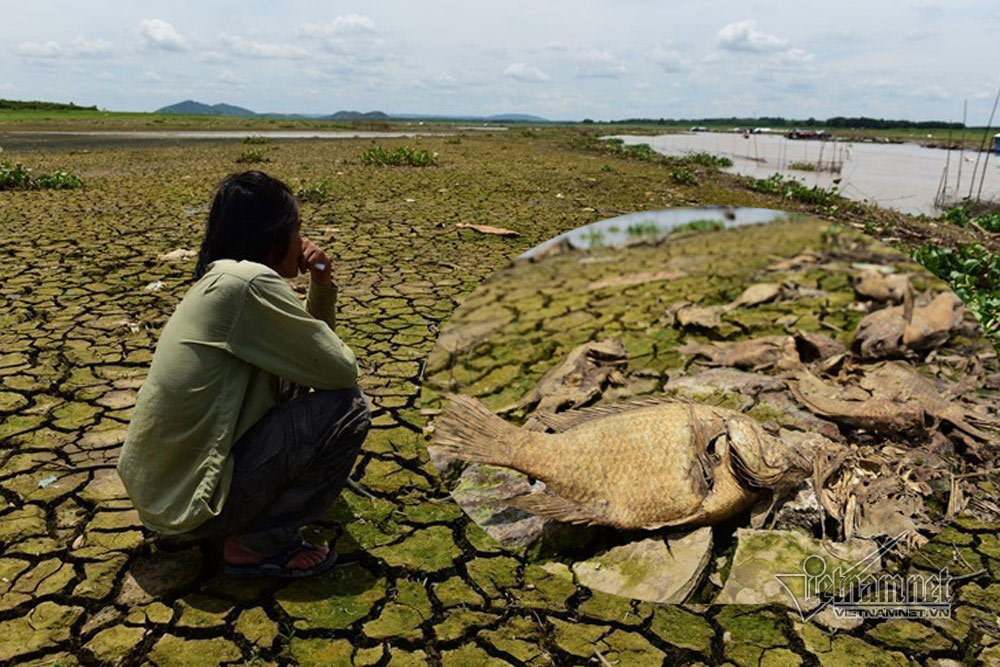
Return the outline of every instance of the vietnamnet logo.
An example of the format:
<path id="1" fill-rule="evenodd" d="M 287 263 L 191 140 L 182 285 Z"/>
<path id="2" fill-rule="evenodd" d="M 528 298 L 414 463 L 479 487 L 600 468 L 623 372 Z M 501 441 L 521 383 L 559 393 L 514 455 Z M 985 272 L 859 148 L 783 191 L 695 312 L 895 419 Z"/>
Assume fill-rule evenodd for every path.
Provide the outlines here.
<path id="1" fill-rule="evenodd" d="M 826 609 L 832 609 L 836 617 L 889 618 L 951 618 L 953 586 L 956 582 L 980 576 L 985 570 L 957 577 L 950 575 L 946 567 L 936 573 L 918 572 L 905 575 L 878 571 L 882 557 L 907 537 L 909 531 L 904 531 L 853 564 L 830 567 L 823 556 L 812 554 L 803 559 L 801 572 L 774 575 L 776 579 L 792 600 L 802 620 L 807 621 Z"/>

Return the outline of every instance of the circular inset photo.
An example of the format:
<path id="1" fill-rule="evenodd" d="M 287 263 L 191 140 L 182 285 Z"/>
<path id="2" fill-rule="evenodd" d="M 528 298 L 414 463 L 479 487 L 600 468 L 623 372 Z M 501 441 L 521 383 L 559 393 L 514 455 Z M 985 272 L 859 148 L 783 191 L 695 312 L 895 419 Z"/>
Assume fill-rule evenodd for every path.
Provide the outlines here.
<path id="1" fill-rule="evenodd" d="M 821 605 L 819 592 L 842 592 L 851 579 L 883 570 L 925 544 L 959 514 L 988 515 L 1000 506 L 976 500 L 976 491 L 993 469 L 1000 429 L 997 355 L 975 319 L 948 286 L 906 256 L 859 233 L 814 218 L 772 210 L 714 207 L 640 212 L 582 227 L 535 247 L 495 274 L 462 303 L 443 330 L 425 366 L 422 402 L 431 459 L 458 505 L 499 544 L 585 587 L 657 603 L 784 603 L 806 609 Z"/>

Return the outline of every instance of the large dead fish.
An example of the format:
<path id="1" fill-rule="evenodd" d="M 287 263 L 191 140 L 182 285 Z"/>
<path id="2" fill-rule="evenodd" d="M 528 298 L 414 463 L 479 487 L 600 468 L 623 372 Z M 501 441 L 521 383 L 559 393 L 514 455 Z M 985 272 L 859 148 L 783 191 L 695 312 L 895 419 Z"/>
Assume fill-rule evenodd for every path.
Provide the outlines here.
<path id="1" fill-rule="evenodd" d="M 940 420 L 947 421 L 959 430 L 980 441 L 987 442 L 991 441 L 991 436 L 970 423 L 969 418 L 976 419 L 975 415 L 969 412 L 960 404 L 946 397 L 931 379 L 920 374 L 910 365 L 900 362 L 882 362 L 871 367 L 860 380 L 860 386 L 874 393 L 882 395 L 897 401 L 913 401 L 921 405 L 927 413 Z M 1000 426 L 996 419 L 992 419 L 987 422 L 993 427 Z"/>
<path id="2" fill-rule="evenodd" d="M 729 342 L 721 341 L 706 343 L 689 342 L 676 348 L 679 353 L 706 358 L 706 365 L 715 366 L 728 366 L 753 370 L 760 370 L 774 367 L 780 370 L 798 369 L 805 363 L 829 358 L 845 351 L 844 345 L 822 334 L 800 332 L 795 335 L 775 335 L 752 339 Z"/>
<path id="3" fill-rule="evenodd" d="M 765 432 L 757 422 L 741 413 L 711 406 L 658 398 L 583 409 L 541 417 L 550 426 L 567 430 L 553 434 L 522 430 L 498 417 L 476 399 L 454 394 L 435 425 L 433 446 L 462 459 L 515 469 L 546 483 L 546 491 L 510 498 L 508 505 L 537 515 L 568 522 L 607 525 L 622 529 L 653 529 L 668 526 L 715 524 L 749 507 L 765 489 L 780 493 L 795 487 L 812 472 L 811 460 L 801 447 L 790 446 Z"/>
<path id="4" fill-rule="evenodd" d="M 795 380 L 788 383 L 790 391 L 797 401 L 816 415 L 829 418 L 857 428 L 862 428 L 881 433 L 911 436 L 921 436 L 926 434 L 924 409 L 914 401 L 896 401 L 881 395 L 869 396 L 862 390 L 863 400 L 858 400 L 857 388 L 847 388 L 846 392 L 828 385 L 807 370 L 802 370 L 796 375 Z"/>
<path id="5" fill-rule="evenodd" d="M 851 349 L 861 358 L 877 358 L 902 353 L 905 349 L 922 350 L 935 347 L 947 340 L 952 330 L 963 322 L 963 303 L 957 295 L 945 292 L 940 294 L 924 307 L 914 307 L 907 296 L 903 306 L 884 308 L 873 312 L 859 322 Z"/>
<path id="6" fill-rule="evenodd" d="M 909 280 L 905 275 L 899 274 L 886 275 L 877 269 L 867 269 L 860 274 L 854 287 L 855 291 L 859 298 L 883 302 L 890 301 L 894 303 L 902 303 L 907 292 L 911 289 Z"/>

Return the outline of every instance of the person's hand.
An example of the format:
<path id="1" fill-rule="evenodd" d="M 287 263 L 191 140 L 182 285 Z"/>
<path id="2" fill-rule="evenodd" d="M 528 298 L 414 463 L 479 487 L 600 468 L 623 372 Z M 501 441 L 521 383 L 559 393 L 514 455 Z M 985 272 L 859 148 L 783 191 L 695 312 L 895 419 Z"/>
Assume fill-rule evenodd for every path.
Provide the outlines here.
<path id="1" fill-rule="evenodd" d="M 302 241 L 302 252 L 299 259 L 300 267 L 300 272 L 304 273 L 308 271 L 311 275 L 313 280 L 323 285 L 329 286 L 332 285 L 332 268 L 330 260 L 327 254 L 313 242 L 303 238 Z M 323 267 L 318 268 L 318 265 Z"/>

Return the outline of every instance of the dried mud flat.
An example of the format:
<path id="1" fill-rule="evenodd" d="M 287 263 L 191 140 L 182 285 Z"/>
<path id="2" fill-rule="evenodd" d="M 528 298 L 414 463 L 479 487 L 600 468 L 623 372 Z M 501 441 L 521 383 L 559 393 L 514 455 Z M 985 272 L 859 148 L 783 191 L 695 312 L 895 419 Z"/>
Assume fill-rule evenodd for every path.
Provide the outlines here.
<path id="1" fill-rule="evenodd" d="M 820 625 L 798 623 L 783 606 L 661 607 L 589 590 L 502 548 L 455 505 L 426 456 L 418 398 L 421 368 L 444 320 L 489 273 L 532 245 L 582 224 L 623 212 L 699 202 L 775 206 L 778 201 L 712 181 L 702 187 L 665 185 L 663 168 L 577 153 L 550 139 L 475 136 L 458 144 L 426 139 L 420 145 L 441 153 L 439 166 L 422 170 L 363 168 L 356 162 L 367 141 L 276 143 L 264 168 L 296 185 L 330 179 L 333 201 L 304 206 L 305 232 L 339 258 L 334 271 L 342 288 L 341 331 L 364 365 L 363 386 L 374 402 L 375 426 L 353 476 L 360 490 L 349 490 L 308 536 L 332 541 L 343 556 L 332 573 L 310 583 L 239 582 L 219 577 L 197 545 L 158 540 L 141 527 L 112 470 L 138 386 L 143 381 L 158 332 L 190 282 L 191 258 L 160 259 L 174 250 L 196 248 L 208 200 L 219 178 L 234 169 L 241 147 L 205 144 L 145 149 L 107 147 L 80 154 L 48 152 L 30 157 L 39 170 L 61 167 L 77 172 L 88 185 L 81 191 L 0 193 L 0 376 L 0 664 L 90 665 L 341 664 L 348 665 L 659 664 L 898 664 L 909 654 L 925 665 L 954 654 L 987 662 L 1000 660 L 1000 633 L 990 612 L 1000 603 L 998 525 L 962 520 L 922 550 L 949 562 L 955 553 L 989 572 L 961 586 L 954 620 L 944 622 L 875 621 L 834 635 Z M 460 221 L 516 229 L 522 237 L 502 240 L 455 229 Z"/>

